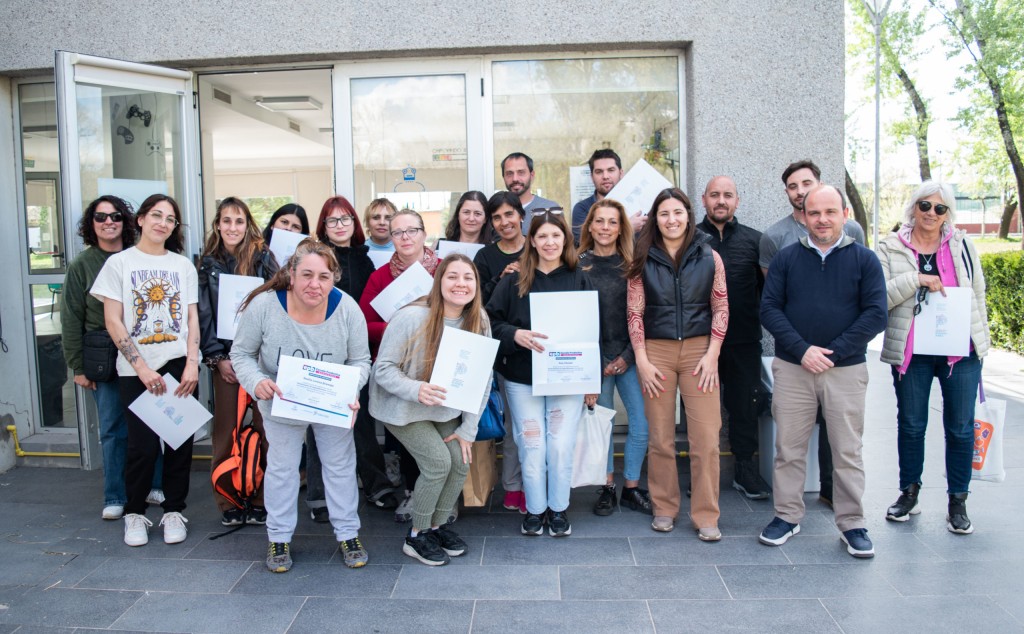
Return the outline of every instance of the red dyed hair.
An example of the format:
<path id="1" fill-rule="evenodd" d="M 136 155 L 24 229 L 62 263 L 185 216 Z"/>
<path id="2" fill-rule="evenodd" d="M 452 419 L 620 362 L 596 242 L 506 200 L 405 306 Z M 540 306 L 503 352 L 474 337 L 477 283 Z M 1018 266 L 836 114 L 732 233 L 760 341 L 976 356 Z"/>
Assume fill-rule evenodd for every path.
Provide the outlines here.
<path id="1" fill-rule="evenodd" d="M 344 214 L 353 217 L 354 227 L 351 242 L 352 247 L 365 244 L 365 236 L 358 216 L 352 204 L 343 196 L 338 195 L 327 199 L 324 204 L 319 215 L 316 225 L 315 233 L 318 239 L 325 243 L 330 243 L 326 233 L 326 219 L 336 210 L 340 209 Z"/>

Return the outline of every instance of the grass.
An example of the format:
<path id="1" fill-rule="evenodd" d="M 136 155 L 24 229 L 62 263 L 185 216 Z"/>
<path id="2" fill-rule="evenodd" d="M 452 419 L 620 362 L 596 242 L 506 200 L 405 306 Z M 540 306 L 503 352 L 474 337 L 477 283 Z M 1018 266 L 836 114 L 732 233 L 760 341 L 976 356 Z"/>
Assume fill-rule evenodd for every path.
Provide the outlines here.
<path id="1" fill-rule="evenodd" d="M 995 237 L 983 237 L 972 236 L 972 240 L 978 250 L 979 254 L 1001 252 L 1015 250 L 1020 250 L 1022 245 L 1020 238 L 1010 237 L 1012 238 L 1002 239 Z"/>

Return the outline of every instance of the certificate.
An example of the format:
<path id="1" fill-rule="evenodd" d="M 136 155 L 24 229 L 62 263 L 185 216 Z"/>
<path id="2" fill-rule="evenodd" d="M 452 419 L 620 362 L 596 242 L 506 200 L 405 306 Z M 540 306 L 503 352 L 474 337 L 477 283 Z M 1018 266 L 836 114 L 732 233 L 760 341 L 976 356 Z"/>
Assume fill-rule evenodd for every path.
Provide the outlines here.
<path id="1" fill-rule="evenodd" d="M 271 414 L 276 417 L 335 426 L 352 429 L 354 421 L 354 414 L 348 405 L 357 401 L 359 392 L 360 370 L 351 366 L 290 356 L 280 356 L 276 384 L 284 395 L 284 399 L 275 394 L 273 400 Z"/>
<path id="2" fill-rule="evenodd" d="M 371 307 L 386 321 L 390 321 L 395 312 L 415 300 L 426 295 L 430 292 L 433 282 L 433 278 L 419 262 L 415 262 L 370 302 Z"/>
<path id="3" fill-rule="evenodd" d="M 467 256 L 472 261 L 476 254 L 485 245 L 477 243 L 469 243 L 444 240 L 439 240 L 437 247 L 437 256 L 441 259 L 452 253 L 460 253 Z"/>
<path id="4" fill-rule="evenodd" d="M 227 340 L 233 340 L 240 315 L 238 311 L 241 304 L 249 293 L 265 282 L 262 278 L 251 276 L 241 276 L 229 274 L 220 274 L 219 279 L 217 317 L 217 338 Z"/>
<path id="5" fill-rule="evenodd" d="M 491 388 L 491 372 L 499 346 L 498 340 L 459 329 L 445 326 L 444 328 L 429 383 L 444 387 L 446 391 L 444 406 L 474 414 L 479 414 L 485 404 L 484 396 Z"/>
<path id="6" fill-rule="evenodd" d="M 530 293 L 531 330 L 546 335 L 547 339 L 538 340 L 546 351 L 532 353 L 533 388 L 533 396 L 550 395 L 589 394 L 600 393 L 602 376 L 601 372 L 598 292 L 594 291 Z"/>
<path id="7" fill-rule="evenodd" d="M 627 212 L 627 216 L 639 211 L 646 216 L 660 191 L 675 186 L 659 172 L 644 160 L 640 159 L 621 179 L 606 196 L 623 204 Z"/>
<path id="8" fill-rule="evenodd" d="M 921 354 L 947 356 L 968 356 L 970 351 L 970 314 L 973 290 L 965 287 L 945 287 L 946 297 L 937 292 L 928 292 L 926 299 L 921 304 L 921 312 L 914 317 L 914 354 Z"/>
<path id="9" fill-rule="evenodd" d="M 275 228 L 273 229 L 269 249 L 275 257 L 280 268 L 284 268 L 288 258 L 293 254 L 297 246 L 301 241 L 310 236 L 303 234 Z"/>
<path id="10" fill-rule="evenodd" d="M 180 384 L 169 372 L 163 375 L 166 386 L 166 392 L 158 396 L 148 391 L 143 392 L 136 400 L 129 405 L 129 409 L 134 413 L 162 439 L 167 445 L 176 450 L 201 427 L 212 418 L 212 414 L 205 409 L 193 396 L 178 397 L 173 394 Z"/>
<path id="11" fill-rule="evenodd" d="M 369 250 L 368 256 L 373 263 L 375 268 L 380 268 L 389 262 L 394 254 L 394 252 L 392 251 Z"/>

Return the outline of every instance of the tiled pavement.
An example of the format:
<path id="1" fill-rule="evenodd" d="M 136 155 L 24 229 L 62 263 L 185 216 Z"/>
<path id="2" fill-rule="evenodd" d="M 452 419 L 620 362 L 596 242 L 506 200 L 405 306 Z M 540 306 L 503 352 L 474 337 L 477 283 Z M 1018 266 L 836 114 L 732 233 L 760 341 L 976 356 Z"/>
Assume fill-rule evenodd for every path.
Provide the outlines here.
<path id="1" fill-rule="evenodd" d="M 489 509 L 465 509 L 456 524 L 470 550 L 447 567 L 427 568 L 402 555 L 400 548 L 407 525 L 394 524 L 389 513 L 362 509 L 363 538 L 372 562 L 361 570 L 346 570 L 327 528 L 301 515 L 293 549 L 296 564 L 290 573 L 276 576 L 264 570 L 265 534 L 254 527 L 212 542 L 207 537 L 220 531 L 205 473 L 193 473 L 188 541 L 176 546 L 165 546 L 156 527 L 149 546 L 131 549 L 122 543 L 122 523 L 99 520 L 101 481 L 99 472 L 19 468 L 0 476 L 0 634 L 90 630 L 192 632 L 670 632 L 682 631 L 879 632 L 1000 632 L 1024 630 L 1024 390 L 1021 360 L 1009 356 L 986 366 L 990 394 L 1009 399 L 1006 447 L 1007 480 L 1003 483 L 974 482 L 968 508 L 977 533 L 964 537 L 946 532 L 941 432 L 935 411 L 928 436 L 923 513 L 903 525 L 884 521 L 884 509 L 896 496 L 895 404 L 887 368 L 876 359 L 871 364 L 865 449 L 869 527 L 878 555 L 872 560 L 855 560 L 845 553 L 828 510 L 810 494 L 801 534 L 779 549 L 759 545 L 755 535 L 772 517 L 770 502 L 748 501 L 731 489 L 730 458 L 723 459 L 721 543 L 700 543 L 683 518 L 673 534 L 650 531 L 648 517 L 626 510 L 605 518 L 592 515 L 593 489 L 574 490 L 572 507 L 573 535 L 565 539 L 519 536 L 519 514 L 502 510 L 498 490 Z M 933 406 L 941 405 L 935 388 Z"/>

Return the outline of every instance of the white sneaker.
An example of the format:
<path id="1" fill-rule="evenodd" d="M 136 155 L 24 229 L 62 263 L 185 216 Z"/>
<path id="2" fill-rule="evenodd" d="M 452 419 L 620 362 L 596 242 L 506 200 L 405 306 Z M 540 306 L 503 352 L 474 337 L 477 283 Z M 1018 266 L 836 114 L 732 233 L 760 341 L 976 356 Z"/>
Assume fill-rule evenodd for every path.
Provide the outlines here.
<path id="1" fill-rule="evenodd" d="M 168 544 L 174 544 L 182 542 L 187 538 L 187 529 L 185 525 L 188 521 L 180 512 L 170 512 L 164 514 L 159 524 L 164 527 L 164 541 Z"/>
<path id="2" fill-rule="evenodd" d="M 124 514 L 124 509 L 123 505 L 108 505 L 103 508 L 101 516 L 103 520 L 117 520 L 122 518 Z"/>
<path id="3" fill-rule="evenodd" d="M 148 530 L 153 524 L 143 515 L 131 513 L 124 516 L 125 526 L 124 541 L 126 545 L 133 546 L 140 546 L 148 544 Z"/>
<path id="4" fill-rule="evenodd" d="M 165 496 L 162 490 L 158 489 L 152 489 L 147 496 L 146 501 L 147 503 L 155 505 L 161 505 L 165 500 Z"/>

